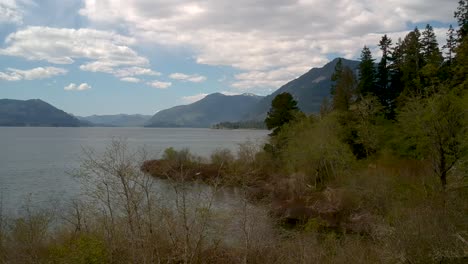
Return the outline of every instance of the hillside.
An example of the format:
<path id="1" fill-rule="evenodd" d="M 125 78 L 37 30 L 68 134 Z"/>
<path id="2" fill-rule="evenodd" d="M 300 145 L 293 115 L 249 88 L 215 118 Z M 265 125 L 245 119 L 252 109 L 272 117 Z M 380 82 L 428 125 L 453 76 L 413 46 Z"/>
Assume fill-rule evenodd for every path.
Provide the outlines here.
<path id="1" fill-rule="evenodd" d="M 209 127 L 214 124 L 221 122 L 232 121 L 238 121 L 250 111 L 263 97 L 250 94 L 234 95 L 230 96 L 219 93 L 215 93 L 207 96 L 201 100 L 188 105 L 183 105 L 160 111 L 153 116 L 148 122 L 146 126 L 149 127 Z"/>
<path id="2" fill-rule="evenodd" d="M 289 82 L 281 87 L 272 94 L 265 97 L 249 112 L 243 116 L 243 120 L 263 120 L 270 108 L 271 102 L 276 95 L 285 92 L 292 94 L 294 98 L 298 103 L 299 108 L 306 113 L 318 112 L 320 110 L 320 106 L 324 97 L 330 96 L 331 76 L 334 72 L 336 63 L 339 61 L 335 59 L 320 68 L 313 68 L 309 71 L 296 79 Z M 357 69 L 359 62 L 350 60 L 342 59 L 343 66 L 347 66 L 353 69 Z"/>
<path id="3" fill-rule="evenodd" d="M 141 127 L 152 117 L 149 115 L 144 115 L 136 114 L 132 115 L 122 114 L 118 114 L 116 115 L 95 115 L 82 117 L 78 117 L 80 120 L 89 122 L 95 126 L 131 127 Z"/>
<path id="4" fill-rule="evenodd" d="M 0 99 L 0 126 L 48 126 L 71 127 L 77 127 L 83 124 L 77 118 L 39 99 L 25 100 Z"/>

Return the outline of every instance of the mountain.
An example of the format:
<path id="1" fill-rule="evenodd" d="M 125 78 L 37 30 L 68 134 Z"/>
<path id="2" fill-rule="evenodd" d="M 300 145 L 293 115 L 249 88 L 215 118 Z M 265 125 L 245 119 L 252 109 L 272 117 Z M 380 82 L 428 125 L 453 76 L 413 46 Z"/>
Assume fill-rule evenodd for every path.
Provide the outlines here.
<path id="1" fill-rule="evenodd" d="M 152 117 L 149 115 L 144 115 L 136 114 L 132 115 L 122 114 L 115 115 L 95 115 L 83 117 L 77 117 L 82 121 L 89 122 L 95 126 L 102 126 L 123 127 L 141 127 Z"/>
<path id="2" fill-rule="evenodd" d="M 335 66 L 339 59 L 337 58 L 320 68 L 313 68 L 309 71 L 296 79 L 289 82 L 281 87 L 272 94 L 265 97 L 249 112 L 243 116 L 242 120 L 264 120 L 271 106 L 271 103 L 275 96 L 281 93 L 286 92 L 290 93 L 298 103 L 298 107 L 304 112 L 310 114 L 310 113 L 319 112 L 322 101 L 324 97 L 330 96 L 330 89 L 332 84 L 331 77 L 335 70 Z M 358 68 L 360 62 L 344 59 L 342 59 L 343 66 L 347 66 L 354 70 Z"/>
<path id="3" fill-rule="evenodd" d="M 0 99 L 0 126 L 43 126 L 66 127 L 77 127 L 83 125 L 78 119 L 71 115 L 39 99 L 25 100 Z"/>
<path id="4" fill-rule="evenodd" d="M 146 126 L 149 127 L 209 127 L 214 124 L 221 122 L 229 122 L 238 121 L 250 111 L 263 97 L 251 94 L 233 95 L 230 96 L 219 93 L 215 93 L 209 95 L 202 99 L 191 104 L 178 106 L 158 112 L 149 120 Z"/>

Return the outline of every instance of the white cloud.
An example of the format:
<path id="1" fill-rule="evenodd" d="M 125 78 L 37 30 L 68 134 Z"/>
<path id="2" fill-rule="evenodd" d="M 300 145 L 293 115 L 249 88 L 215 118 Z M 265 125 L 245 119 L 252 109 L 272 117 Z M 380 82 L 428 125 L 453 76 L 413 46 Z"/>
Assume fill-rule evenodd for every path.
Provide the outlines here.
<path id="1" fill-rule="evenodd" d="M 30 60 L 42 60 L 57 64 L 69 64 L 74 63 L 76 59 L 83 59 L 91 61 L 79 66 L 84 71 L 114 73 L 118 71 L 120 67 L 146 66 L 150 64 L 147 59 L 137 54 L 130 46 L 137 44 L 135 39 L 111 32 L 91 29 L 74 29 L 42 27 L 34 26 L 36 27 L 28 27 L 8 35 L 5 41 L 6 47 L 0 50 L 0 55 L 4 55 L 21 57 Z"/>
<path id="2" fill-rule="evenodd" d="M 169 76 L 172 79 L 185 81 L 192 82 L 196 83 L 203 82 L 207 79 L 205 76 L 197 75 L 199 74 L 189 75 L 181 73 L 174 73 Z"/>
<path id="3" fill-rule="evenodd" d="M 86 90 L 91 89 L 91 86 L 89 84 L 85 83 L 83 83 L 78 85 L 74 83 L 70 83 L 70 84 L 64 87 L 64 90 L 69 91 L 82 91 Z"/>
<path id="4" fill-rule="evenodd" d="M 7 72 L 0 72 L 0 80 L 12 81 L 29 80 L 44 79 L 49 78 L 54 76 L 63 75 L 67 73 L 67 69 L 52 67 L 38 67 L 31 69 L 27 70 L 23 70 L 12 68 L 7 68 Z"/>
<path id="5" fill-rule="evenodd" d="M 134 77 L 123 77 L 125 78 L 121 78 L 120 80 L 125 82 L 138 83 L 142 80 L 139 79 Z"/>
<path id="6" fill-rule="evenodd" d="M 147 84 L 155 88 L 160 89 L 165 89 L 169 88 L 172 84 L 171 82 L 152 81 L 153 82 L 148 82 Z"/>
<path id="7" fill-rule="evenodd" d="M 33 3 L 27 0 L 1 0 L 0 3 L 0 24 L 21 24 L 23 23 L 23 19 L 24 13 L 23 8 L 26 6 L 32 5 Z"/>
<path id="8" fill-rule="evenodd" d="M 162 74 L 159 72 L 157 72 L 147 68 L 137 67 L 128 67 L 130 68 L 125 68 L 119 69 L 114 72 L 115 76 L 119 77 L 134 76 L 139 76 L 143 75 L 152 76 L 159 76 Z"/>
<path id="9" fill-rule="evenodd" d="M 185 96 L 181 98 L 183 102 L 184 103 L 189 104 L 200 100 L 206 97 L 208 94 L 205 93 L 202 93 L 198 94 L 189 96 Z"/>
<path id="10" fill-rule="evenodd" d="M 352 1 L 348 0 L 325 1 L 321 0 L 239 0 L 234 3 L 230 0 L 195 0 L 188 2 L 181 0 L 168 1 L 164 0 L 144 1 L 136 0 L 120 1 L 110 0 L 85 0 L 80 14 L 87 17 L 90 21 L 111 27 L 116 24 L 125 26 L 135 37 L 150 43 L 156 43 L 162 45 L 178 45 L 191 48 L 195 54 L 196 61 L 201 64 L 231 66 L 244 72 L 237 76 L 232 86 L 243 89 L 249 89 L 253 87 L 276 87 L 301 74 L 311 67 L 323 65 L 330 54 L 356 59 L 364 45 L 375 46 L 382 33 L 406 31 L 408 24 L 436 21 L 443 22 L 453 22 L 453 12 L 457 5 L 456 1 L 424 0 L 389 0 L 385 1 L 363 0 Z M 260 81 L 254 76 L 266 78 Z"/>

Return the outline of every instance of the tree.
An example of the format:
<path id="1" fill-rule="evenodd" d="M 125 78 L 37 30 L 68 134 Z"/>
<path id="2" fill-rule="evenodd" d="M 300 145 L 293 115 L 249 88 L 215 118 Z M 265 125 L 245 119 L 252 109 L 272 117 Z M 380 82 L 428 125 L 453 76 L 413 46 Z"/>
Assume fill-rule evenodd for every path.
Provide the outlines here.
<path id="1" fill-rule="evenodd" d="M 443 60 L 443 58 L 439 49 L 438 44 L 435 33 L 434 34 L 433 27 L 428 24 L 427 23 L 425 30 L 422 32 L 421 45 L 422 56 L 425 64 L 432 64 L 438 66 L 440 65 Z"/>
<path id="2" fill-rule="evenodd" d="M 419 72 L 423 65 L 423 58 L 421 52 L 421 46 L 420 37 L 421 35 L 417 27 L 416 29 L 407 34 L 404 39 L 401 45 L 401 52 L 400 56 L 401 61 L 400 70 L 402 74 L 401 80 L 403 84 L 405 94 L 420 94 L 422 90 L 420 77 Z"/>
<path id="3" fill-rule="evenodd" d="M 382 52 L 382 57 L 380 62 L 378 66 L 377 77 L 377 82 L 380 88 L 384 90 L 388 88 L 389 80 L 389 70 L 388 65 L 391 58 L 391 49 L 392 42 L 391 38 L 387 37 L 387 35 L 384 35 L 380 41 L 378 45 L 380 48 Z"/>
<path id="4" fill-rule="evenodd" d="M 273 99 L 270 111 L 269 111 L 265 121 L 268 129 L 273 131 L 269 136 L 273 136 L 277 135 L 283 125 L 288 123 L 292 121 L 296 118 L 297 113 L 301 111 L 299 109 L 297 106 L 297 102 L 293 99 L 292 95 L 286 92 L 282 92 L 284 93 L 279 94 Z"/>
<path id="5" fill-rule="evenodd" d="M 446 60 L 450 66 L 452 63 L 453 58 L 456 52 L 455 51 L 457 45 L 457 41 L 454 28 L 450 24 L 447 34 L 447 40 L 446 38 L 447 43 L 442 47 L 446 50 L 445 54 L 446 56 Z"/>
<path id="6" fill-rule="evenodd" d="M 371 50 L 367 47 L 365 45 L 361 53 L 361 62 L 359 66 L 360 71 L 359 75 L 358 94 L 363 96 L 375 93 L 375 82 L 376 74 L 374 64 L 374 60 L 372 57 Z"/>
<path id="7" fill-rule="evenodd" d="M 389 72 L 390 76 L 389 77 L 390 81 L 389 88 L 387 92 L 387 98 L 389 105 L 389 115 L 391 119 L 395 117 L 396 100 L 404 89 L 404 84 L 402 80 L 403 75 L 402 71 L 402 67 L 404 58 L 403 51 L 403 42 L 400 37 L 392 49 L 390 59 Z"/>
<path id="8" fill-rule="evenodd" d="M 399 123 L 404 141 L 412 156 L 425 158 L 430 161 L 436 174 L 440 179 L 443 189 L 447 184 L 447 177 L 450 171 L 454 166 L 463 156 L 466 151 L 467 126 L 466 122 L 467 118 L 467 110 L 462 101 L 457 95 L 451 94 L 436 94 L 426 99 L 416 98 L 410 103 L 406 104 L 399 116 Z"/>
<path id="9" fill-rule="evenodd" d="M 459 44 L 456 48 L 455 65 L 453 82 L 453 86 L 460 86 L 466 90 L 468 87 L 468 81 L 466 77 L 468 74 L 468 67 L 466 67 L 468 60 L 468 38 L 466 37 L 468 34 L 468 0 L 460 0 L 459 5 L 455 13 L 455 17 L 457 20 L 459 25 L 458 36 L 458 40 Z"/>
<path id="10" fill-rule="evenodd" d="M 468 34 L 468 0 L 459 0 L 459 7 L 458 5 L 456 12 L 455 10 L 454 16 L 457 20 L 460 27 L 458 31 L 459 39 L 460 43 Z"/>
<path id="11" fill-rule="evenodd" d="M 340 111 L 348 111 L 356 88 L 356 80 L 353 71 L 348 67 L 344 67 L 341 72 L 338 80 L 337 81 L 336 86 L 335 93 L 333 97 L 333 109 Z"/>

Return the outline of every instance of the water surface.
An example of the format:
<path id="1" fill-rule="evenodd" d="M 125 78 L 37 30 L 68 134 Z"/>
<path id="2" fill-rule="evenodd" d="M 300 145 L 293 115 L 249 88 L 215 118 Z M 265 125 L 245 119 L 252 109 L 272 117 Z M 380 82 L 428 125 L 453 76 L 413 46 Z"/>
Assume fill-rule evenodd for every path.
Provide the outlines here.
<path id="1" fill-rule="evenodd" d="M 260 143 L 266 138 L 268 131 L 262 130 L 226 130 L 175 128 L 45 128 L 23 127 L 0 127 L 0 197 L 5 211 L 13 213 L 19 209 L 24 200 L 28 195 L 36 203 L 46 203 L 53 199 L 67 199 L 79 193 L 79 185 L 67 172 L 79 166 L 82 147 L 92 147 L 98 152 L 103 152 L 113 138 L 120 139 L 125 139 L 132 148 L 144 147 L 154 159 L 159 157 L 163 150 L 169 147 L 179 149 L 187 147 L 195 154 L 207 156 L 214 150 L 220 148 L 226 148 L 236 151 L 239 144 L 248 141 Z"/>

